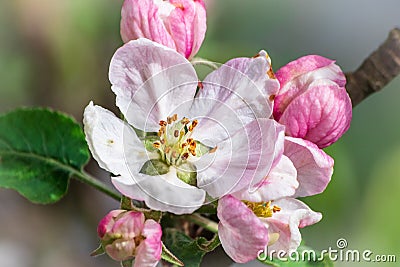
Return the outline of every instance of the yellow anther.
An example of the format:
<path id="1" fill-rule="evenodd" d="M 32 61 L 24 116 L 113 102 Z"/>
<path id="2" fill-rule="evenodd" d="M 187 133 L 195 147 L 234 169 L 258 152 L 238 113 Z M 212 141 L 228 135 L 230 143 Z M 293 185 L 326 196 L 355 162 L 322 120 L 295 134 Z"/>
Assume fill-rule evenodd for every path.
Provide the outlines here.
<path id="1" fill-rule="evenodd" d="M 271 201 L 267 202 L 254 202 L 246 201 L 244 200 L 243 202 L 248 208 L 252 210 L 257 217 L 268 218 L 268 217 L 272 217 L 274 211 L 271 209 L 270 204 L 271 206 Z"/>
<path id="2" fill-rule="evenodd" d="M 181 121 L 181 123 L 185 125 L 189 123 L 190 121 L 188 118 L 184 117 Z"/>
<path id="3" fill-rule="evenodd" d="M 171 117 L 167 117 L 167 122 L 168 124 L 172 124 L 173 120 Z"/>
<path id="4" fill-rule="evenodd" d="M 188 130 L 189 130 L 191 133 L 196 126 L 197 126 L 198 122 L 197 120 L 193 120 L 191 124 L 192 125 L 190 125 Z"/>

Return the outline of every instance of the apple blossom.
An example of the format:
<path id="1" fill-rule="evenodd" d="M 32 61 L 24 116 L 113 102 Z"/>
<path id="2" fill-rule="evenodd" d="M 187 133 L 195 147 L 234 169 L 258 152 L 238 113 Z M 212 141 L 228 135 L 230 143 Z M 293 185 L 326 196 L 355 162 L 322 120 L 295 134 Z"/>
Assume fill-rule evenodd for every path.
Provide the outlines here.
<path id="1" fill-rule="evenodd" d="M 159 0 L 125 0 L 122 8 L 121 17 L 121 35 L 124 42 L 144 37 L 174 49 L 187 58 L 190 59 L 197 53 L 204 39 L 206 30 L 206 10 L 203 0 L 169 0 L 165 1 Z"/>
<path id="2" fill-rule="evenodd" d="M 310 55 L 298 59 L 287 64 L 276 72 L 276 76 L 281 85 L 279 92 L 275 98 L 274 107 L 274 118 L 280 123 L 286 126 L 286 134 L 290 136 L 306 139 L 316 144 L 321 148 L 326 147 L 337 141 L 348 129 L 350 125 L 352 114 L 352 106 L 350 98 L 346 91 L 345 86 L 346 80 L 344 75 L 339 66 L 336 65 L 334 61 L 320 56 Z"/>
<path id="3" fill-rule="evenodd" d="M 188 60 L 174 50 L 146 39 L 140 39 L 129 42 L 116 51 L 110 65 L 110 79 L 113 91 L 116 95 L 116 102 L 126 121 L 121 120 L 109 111 L 90 103 L 86 108 L 84 114 L 84 127 L 87 141 L 93 156 L 100 166 L 113 174 L 112 181 L 115 187 L 123 194 L 131 198 L 144 201 L 149 208 L 178 214 L 191 213 L 204 204 L 206 193 L 215 198 L 246 188 L 263 180 L 270 168 L 283 151 L 283 128 L 278 126 L 274 120 L 266 118 L 272 114 L 271 95 L 275 94 L 279 86 L 276 79 L 266 74 L 271 68 L 269 56 L 262 50 L 256 58 L 239 58 L 231 60 L 206 77 L 197 91 L 199 83 L 195 70 Z M 139 138 L 133 128 L 149 133 L 146 137 Z"/>
<path id="4" fill-rule="evenodd" d="M 162 233 L 161 226 L 152 219 L 146 220 L 144 214 L 140 212 L 120 210 L 113 210 L 106 215 L 100 222 L 98 226 L 98 234 L 101 239 L 101 243 L 104 250 L 110 257 L 117 261 L 123 261 L 135 258 L 134 267 L 152 267 L 156 265 L 161 258 L 162 246 L 161 239 Z"/>
<path id="5" fill-rule="evenodd" d="M 287 252 L 297 249 L 301 241 L 301 235 L 299 229 L 317 222 L 323 217 L 320 213 L 313 212 L 310 208 L 294 197 L 312 195 L 322 192 L 330 181 L 333 169 L 333 160 L 314 144 L 308 141 L 297 138 L 286 137 L 284 153 L 265 179 L 258 183 L 255 190 L 251 188 L 244 189 L 223 197 L 219 200 L 217 214 L 220 220 L 218 230 L 221 243 L 226 253 L 236 262 L 243 263 L 253 260 L 258 256 L 258 252 L 268 246 L 269 251 L 281 251 Z"/>

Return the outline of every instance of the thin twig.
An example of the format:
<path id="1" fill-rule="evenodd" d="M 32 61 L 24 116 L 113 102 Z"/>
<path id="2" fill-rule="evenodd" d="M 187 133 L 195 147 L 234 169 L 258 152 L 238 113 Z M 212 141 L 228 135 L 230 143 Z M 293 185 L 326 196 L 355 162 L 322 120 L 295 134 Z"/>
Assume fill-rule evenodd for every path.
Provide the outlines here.
<path id="1" fill-rule="evenodd" d="M 390 32 L 388 37 L 384 43 L 366 59 L 356 71 L 346 74 L 347 82 L 346 88 L 352 100 L 353 107 L 358 104 L 370 95 L 382 89 L 391 81 L 400 74 L 400 28 L 395 28 Z"/>

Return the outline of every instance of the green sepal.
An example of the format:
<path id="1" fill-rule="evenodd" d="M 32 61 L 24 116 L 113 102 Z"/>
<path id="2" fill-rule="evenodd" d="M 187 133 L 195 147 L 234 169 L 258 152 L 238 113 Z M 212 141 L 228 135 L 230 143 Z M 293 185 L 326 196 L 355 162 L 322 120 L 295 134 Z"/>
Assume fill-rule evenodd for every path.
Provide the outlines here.
<path id="1" fill-rule="evenodd" d="M 169 166 L 164 162 L 158 159 L 152 159 L 145 162 L 140 171 L 140 173 L 141 173 L 152 176 L 163 175 L 169 172 Z"/>
<path id="2" fill-rule="evenodd" d="M 163 260 L 176 265 L 179 266 L 184 266 L 183 262 L 178 259 L 172 252 L 168 250 L 166 246 L 162 242 L 162 252 L 161 257 Z"/>
<path id="3" fill-rule="evenodd" d="M 186 183 L 193 186 L 197 186 L 197 171 L 196 166 L 189 162 L 186 162 L 182 164 L 181 163 L 178 167 L 177 165 L 177 177 Z"/>

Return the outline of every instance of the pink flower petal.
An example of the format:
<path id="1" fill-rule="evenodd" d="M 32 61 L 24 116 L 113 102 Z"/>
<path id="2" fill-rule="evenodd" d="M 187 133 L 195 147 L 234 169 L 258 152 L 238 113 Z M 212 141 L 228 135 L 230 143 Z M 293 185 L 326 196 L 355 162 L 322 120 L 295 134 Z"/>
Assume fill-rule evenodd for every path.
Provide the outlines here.
<path id="1" fill-rule="evenodd" d="M 312 211 L 309 207 L 299 200 L 291 198 L 287 198 L 275 201 L 272 204 L 281 208 L 281 211 L 274 213 L 272 217 L 266 219 L 270 228 L 268 228 L 270 234 L 275 233 L 279 233 L 279 239 L 268 247 L 269 251 L 273 250 L 277 251 L 282 250 L 289 252 L 291 250 L 296 250 L 301 242 L 301 235 L 299 229 L 309 225 L 314 224 L 321 220 L 322 216 L 320 213 Z"/>
<path id="2" fill-rule="evenodd" d="M 321 148 L 328 146 L 336 141 L 349 129 L 352 115 L 352 107 L 350 99 L 345 89 L 339 87 L 335 84 L 327 80 L 317 80 L 310 85 L 307 91 L 303 93 L 300 97 L 295 98 L 287 107 L 285 111 L 278 121 L 286 126 L 286 132 L 289 136 L 301 138 L 308 140 L 316 144 Z"/>
<path id="3" fill-rule="evenodd" d="M 151 267 L 156 266 L 158 262 L 161 258 L 162 248 L 161 238 L 162 234 L 162 230 L 160 224 L 159 224 L 153 220 L 146 220 L 142 233 L 145 238 L 140 244 L 137 248 L 136 252 L 137 254 L 135 260 L 134 267 Z"/>
<path id="4" fill-rule="evenodd" d="M 284 154 L 292 161 L 297 170 L 297 179 L 300 185 L 299 186 L 294 197 L 303 197 L 318 194 L 324 191 L 330 181 L 333 171 L 334 160 L 322 150 L 320 149 L 314 144 L 308 141 L 297 138 L 286 137 Z"/>
<path id="5" fill-rule="evenodd" d="M 114 210 L 112 211 L 111 211 L 99 222 L 97 230 L 99 237 L 102 238 L 106 235 L 105 234 L 111 231 L 115 222 L 115 218 L 120 214 L 126 211 L 124 210 Z"/>
<path id="6" fill-rule="evenodd" d="M 135 251 L 136 247 L 135 241 L 133 239 L 129 240 L 117 239 L 112 242 L 112 243 L 105 246 L 105 250 L 108 255 L 113 259 L 116 261 L 123 261 L 132 258 L 132 252 Z"/>
<path id="7" fill-rule="evenodd" d="M 164 7 L 158 7 L 153 0 L 125 0 L 122 7 L 121 16 L 121 22 L 120 26 L 121 30 L 121 37 L 125 43 L 140 38 L 146 38 L 176 50 L 175 42 L 167 30 L 161 17 L 162 13 L 159 9 Z M 164 5 L 170 5 L 174 10 L 174 7 L 169 3 L 165 1 Z"/>
<path id="8" fill-rule="evenodd" d="M 219 200 L 217 215 L 220 220 L 218 227 L 218 231 L 222 246 L 227 254 L 236 262 L 241 263 L 245 263 L 255 259 L 257 256 L 258 251 L 263 250 L 266 244 L 268 244 L 268 231 L 265 224 L 243 203 L 232 196 L 228 195 Z"/>
<path id="9" fill-rule="evenodd" d="M 175 42 L 177 51 L 189 59 L 193 57 L 198 51 L 204 39 L 206 31 L 206 13 L 205 6 L 202 0 L 198 1 L 188 0 L 169 0 L 173 5 L 177 6 L 167 18 L 167 25 L 172 37 Z"/>
<path id="10" fill-rule="evenodd" d="M 276 76 L 281 85 L 279 92 L 275 99 L 274 108 L 274 116 L 276 120 L 279 120 L 287 106 L 297 97 L 306 91 L 310 83 L 316 80 L 323 79 L 331 80 L 340 87 L 344 87 L 346 80 L 344 75 L 339 66 L 335 65 L 335 61 L 316 55 L 311 55 L 309 56 L 305 56 L 287 64 L 276 72 Z"/>
<path id="11" fill-rule="evenodd" d="M 116 95 L 116 103 L 127 120 L 131 125 L 147 132 L 159 131 L 159 121 L 164 120 L 175 113 L 181 118 L 187 115 L 187 111 L 181 108 L 182 104 L 192 101 L 197 88 L 198 80 L 197 75 L 192 65 L 184 57 L 173 50 L 161 45 L 146 39 L 140 39 L 130 42 L 118 49 L 111 60 L 109 76 L 113 91 Z"/>
<path id="12" fill-rule="evenodd" d="M 120 235 L 122 236 L 122 239 L 130 239 L 140 235 L 144 226 L 145 219 L 144 214 L 140 212 L 128 211 L 122 217 L 117 220 L 116 221 L 111 231 L 111 234 Z"/>

